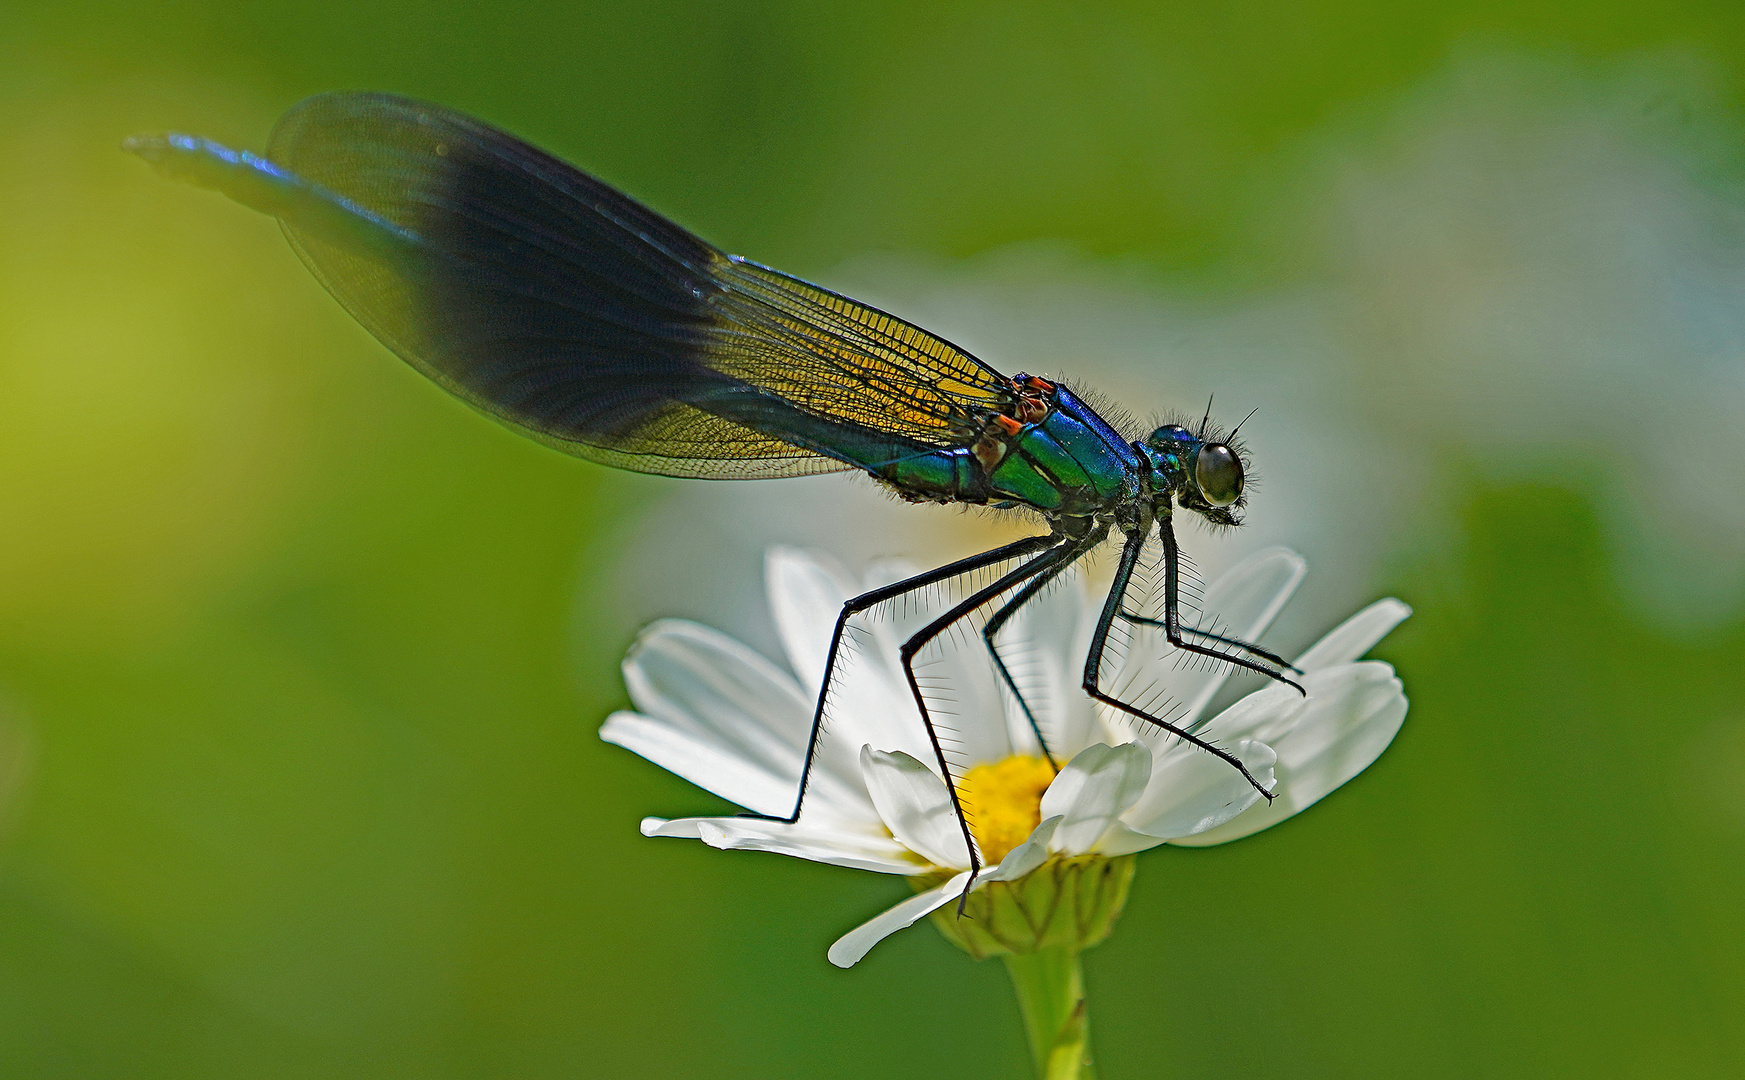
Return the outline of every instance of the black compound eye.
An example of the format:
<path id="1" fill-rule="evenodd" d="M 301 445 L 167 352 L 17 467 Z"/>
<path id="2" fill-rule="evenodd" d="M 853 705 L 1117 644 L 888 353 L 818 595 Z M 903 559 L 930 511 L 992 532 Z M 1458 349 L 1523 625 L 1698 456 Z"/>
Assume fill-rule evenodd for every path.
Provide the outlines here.
<path id="1" fill-rule="evenodd" d="M 1199 450 L 1194 466 L 1195 480 L 1201 494 L 1209 504 L 1219 507 L 1227 506 L 1235 502 L 1241 494 L 1243 483 L 1243 472 L 1239 457 L 1225 444 L 1212 443 L 1205 445 Z"/>

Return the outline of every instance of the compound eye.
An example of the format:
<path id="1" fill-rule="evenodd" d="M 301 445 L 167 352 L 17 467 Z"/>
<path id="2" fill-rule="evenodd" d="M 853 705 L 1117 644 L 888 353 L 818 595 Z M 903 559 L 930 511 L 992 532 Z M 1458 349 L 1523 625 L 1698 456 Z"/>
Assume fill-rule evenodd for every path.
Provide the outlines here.
<path id="1" fill-rule="evenodd" d="M 1195 480 L 1201 494 L 1210 505 L 1217 507 L 1227 506 L 1237 501 L 1241 494 L 1243 483 L 1243 470 L 1238 456 L 1226 445 L 1214 443 L 1205 445 L 1199 450 L 1195 463 Z"/>

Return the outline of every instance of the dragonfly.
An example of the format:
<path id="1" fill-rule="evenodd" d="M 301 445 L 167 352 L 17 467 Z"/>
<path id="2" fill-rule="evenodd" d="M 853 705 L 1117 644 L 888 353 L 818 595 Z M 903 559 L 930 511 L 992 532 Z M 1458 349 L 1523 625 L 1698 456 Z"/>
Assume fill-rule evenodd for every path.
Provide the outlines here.
<path id="1" fill-rule="evenodd" d="M 1248 459 L 1233 435 L 1218 434 L 1207 415 L 1143 431 L 1121 430 L 1061 381 L 1023 372 L 1008 376 L 951 343 L 893 315 L 715 247 L 598 179 L 482 121 L 438 105 L 381 93 L 331 93 L 304 100 L 277 122 L 264 157 L 191 135 L 135 136 L 123 145 L 169 176 L 209 188 L 278 219 L 295 252 L 332 295 L 389 349 L 461 400 L 538 441 L 593 462 L 645 473 L 703 479 L 769 479 L 858 469 L 908 502 L 981 506 L 1029 514 L 1047 530 L 848 598 L 835 622 L 791 814 L 754 816 L 791 823 L 799 821 L 851 620 L 870 609 L 946 582 L 984 580 L 901 643 L 899 660 L 957 816 L 974 879 L 983 864 L 960 800 L 958 781 L 914 662 L 931 643 L 964 620 L 979 619 L 986 651 L 1052 765 L 1045 732 L 999 645 L 1000 630 L 1060 576 L 1115 536 L 1121 554 L 1084 658 L 1082 688 L 1095 701 L 1223 759 L 1269 800 L 1274 796 L 1238 758 L 1189 727 L 1123 698 L 1105 685 L 1105 654 L 1115 622 L 1161 630 L 1172 648 L 1266 676 L 1304 692 L 1285 659 L 1182 618 L 1183 559 L 1172 524 L 1179 510 L 1221 527 L 1239 525 Z M 1162 545 L 1162 617 L 1132 611 L 1127 598 L 1150 537 Z"/>

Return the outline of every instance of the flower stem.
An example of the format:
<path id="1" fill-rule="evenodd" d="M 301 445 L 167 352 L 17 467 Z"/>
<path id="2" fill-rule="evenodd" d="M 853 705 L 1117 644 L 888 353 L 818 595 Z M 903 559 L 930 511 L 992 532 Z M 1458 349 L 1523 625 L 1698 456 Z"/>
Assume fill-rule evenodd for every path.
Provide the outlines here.
<path id="1" fill-rule="evenodd" d="M 1027 1030 L 1033 1056 L 1040 1080 L 1094 1080 L 1095 1072 L 1090 1049 L 1082 972 L 1078 950 L 1056 946 L 1024 955 L 1008 954 L 1003 958 L 1014 985 Z"/>

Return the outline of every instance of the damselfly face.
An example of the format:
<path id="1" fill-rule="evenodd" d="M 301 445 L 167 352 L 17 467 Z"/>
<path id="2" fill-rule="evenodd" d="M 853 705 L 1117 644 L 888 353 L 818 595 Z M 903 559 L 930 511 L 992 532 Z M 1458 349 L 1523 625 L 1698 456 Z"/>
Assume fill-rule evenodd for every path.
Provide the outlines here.
<path id="1" fill-rule="evenodd" d="M 1224 442 L 1207 441 L 1180 425 L 1172 424 L 1157 428 L 1142 444 L 1151 463 L 1153 490 L 1173 497 L 1177 506 L 1197 512 L 1215 524 L 1235 526 L 1240 523 L 1235 511 L 1241 507 L 1244 482 L 1244 464 L 1239 451 Z"/>

